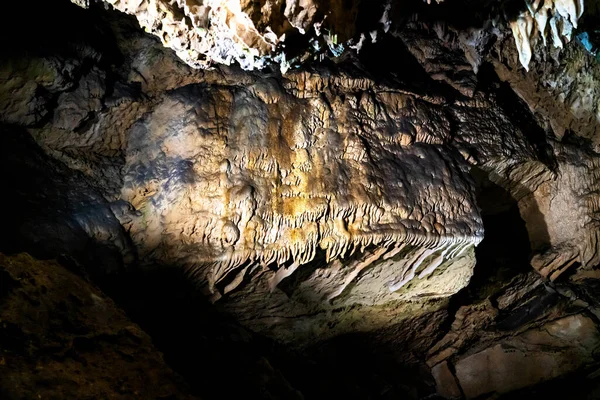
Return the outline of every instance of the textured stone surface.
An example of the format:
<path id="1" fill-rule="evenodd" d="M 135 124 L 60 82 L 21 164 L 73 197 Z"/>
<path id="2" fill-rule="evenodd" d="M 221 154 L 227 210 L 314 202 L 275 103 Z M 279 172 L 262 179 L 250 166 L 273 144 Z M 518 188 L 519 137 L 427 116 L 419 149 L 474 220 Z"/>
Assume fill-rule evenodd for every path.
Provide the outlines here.
<path id="1" fill-rule="evenodd" d="M 436 382 L 436 387 L 437 393 L 441 396 L 446 399 L 459 399 L 462 397 L 462 393 L 455 376 L 450 370 L 447 362 L 443 362 L 438 364 L 432 368 L 432 374 Z"/>
<path id="2" fill-rule="evenodd" d="M 404 90 L 400 82 L 385 84 L 357 76 L 358 71 L 350 64 L 322 72 L 308 70 L 290 73 L 285 78 L 256 76 L 228 70 L 199 73 L 183 67 L 150 38 L 134 35 L 135 40 L 119 42 L 119 51 L 128 56 L 121 71 L 108 71 L 99 65 L 83 70 L 67 86 L 52 89 L 58 105 L 45 125 L 29 130 L 45 152 L 78 172 L 73 179 L 86 192 L 100 190 L 112 213 L 93 222 L 79 221 L 91 240 L 104 240 L 126 255 L 130 244 L 141 261 L 184 267 L 214 301 L 225 295 L 222 306 L 244 319 L 249 307 L 255 310 L 248 322 L 254 329 L 272 331 L 272 321 L 279 321 L 275 337 L 297 324 L 288 316 L 322 314 L 325 322 L 328 311 L 349 306 L 375 306 L 401 300 L 447 297 L 468 284 L 474 263 L 472 249 L 481 239 L 483 233 L 467 163 L 461 154 L 478 141 L 493 141 L 494 134 L 514 135 L 513 143 L 523 154 L 531 156 L 528 144 L 496 105 L 481 95 L 471 100 L 454 101 L 419 88 Z M 119 242 L 119 236 L 106 230 L 113 213 L 132 241 Z M 53 60 L 58 69 L 79 68 L 74 61 L 44 58 L 22 61 L 46 65 Z M 493 108 L 499 114 L 495 123 L 481 121 L 481 115 Z M 8 122 L 20 117 L 7 107 L 3 112 Z M 501 150 L 489 147 L 483 159 Z M 40 85 L 43 79 L 36 74 L 33 81 Z M 9 81 L 19 79 L 15 70 Z"/>
<path id="3" fill-rule="evenodd" d="M 522 13 L 510 24 L 519 55 L 519 61 L 527 71 L 532 55 L 532 42 L 539 36 L 545 46 L 547 41 L 547 37 L 551 37 L 553 46 L 563 48 L 563 40 L 570 41 L 573 33 L 573 30 L 577 28 L 577 22 L 584 12 L 584 0 L 538 0 L 527 4 L 527 11 Z"/>
<path id="4" fill-rule="evenodd" d="M 205 68 L 215 63 L 228 65 L 235 61 L 245 70 L 261 69 L 272 62 L 279 63 L 284 73 L 290 66 L 290 53 L 295 61 L 306 61 L 312 55 L 325 56 L 323 49 L 329 49 L 329 55 L 339 56 L 347 49 L 360 51 L 365 41 L 377 42 L 378 35 L 384 35 L 398 26 L 400 22 L 416 9 L 392 2 L 373 1 L 368 11 L 360 1 L 326 2 L 307 0 L 295 0 L 284 2 L 277 0 L 268 0 L 258 3 L 232 0 L 103 0 L 119 11 L 135 16 L 143 29 L 159 37 L 164 45 L 173 49 L 180 58 L 192 67 Z M 584 11 L 584 0 L 537 0 L 521 5 L 522 11 L 516 15 L 509 15 L 505 21 L 510 26 L 521 64 L 528 71 L 534 47 L 537 41 L 543 41 L 544 47 L 549 37 L 554 47 L 563 48 L 563 41 L 569 42 Z M 479 40 L 477 31 L 462 35 L 463 48 L 470 62 L 477 64 L 475 53 L 469 49 Z M 305 48 L 286 48 L 286 36 L 296 37 L 296 41 L 287 41 L 296 45 L 301 42 Z M 89 7 L 89 1 L 73 0 L 74 3 L 85 8 Z M 500 8 L 509 2 L 498 1 Z M 499 18 L 488 11 L 490 18 Z M 297 36 L 306 36 L 299 40 Z"/>
<path id="5" fill-rule="evenodd" d="M 25 254 L 9 257 L 0 254 L 0 396 L 6 399 L 56 398 L 73 399 L 111 398 L 116 399 L 174 397 L 184 399 L 193 399 L 185 384 L 164 362 L 161 354 L 153 347 L 151 339 L 135 324 L 129 321 L 123 312 L 108 298 L 96 288 L 55 262 L 39 261 Z"/>
<path id="6" fill-rule="evenodd" d="M 245 72 L 234 66 L 197 71 L 185 64 L 208 59 L 185 51 L 199 43 L 191 12 L 200 2 L 118 2 L 162 39 L 141 33 L 134 18 L 98 7 L 98 2 L 80 2 L 87 10 L 66 3 L 39 3 L 31 23 L 35 40 L 5 35 L 6 62 L 0 64 L 0 181 L 8 205 L 2 209 L 0 249 L 57 258 L 106 288 L 136 316 L 191 384 L 206 374 L 213 383 L 206 393 L 226 397 L 249 388 L 271 399 L 304 396 L 311 398 L 425 397 L 435 389 L 449 398 L 510 391 L 568 374 L 578 374 L 596 363 L 598 251 L 597 63 L 573 41 L 555 49 L 534 43 L 528 72 L 523 71 L 511 31 L 500 20 L 495 26 L 473 1 L 461 21 L 449 3 L 415 6 L 419 16 L 375 4 L 371 10 L 341 2 L 259 3 L 229 2 L 219 10 L 230 19 L 214 19 L 231 32 L 250 17 L 254 27 L 222 41 L 210 56 L 227 63 L 255 44 L 258 55 L 242 60 L 243 67 L 268 61 L 267 53 L 283 54 L 253 36 L 272 30 L 279 39 L 284 32 L 300 55 L 318 24 L 323 7 L 332 7 L 319 40 L 336 58 L 289 71 Z M 270 339 L 303 353 L 320 365 L 272 355 Z M 357 25 L 367 33 L 359 53 L 336 56 L 340 44 L 359 34 Z M 522 375 L 497 377 L 487 356 L 524 371 Z M 573 360 L 543 371 L 523 361 L 527 354 L 542 364 Z M 204 320 L 208 308 L 226 319 L 223 330 L 218 318 Z M 216 375 L 221 369 L 238 378 L 235 388 L 226 375 Z M 369 13 L 378 27 L 362 23 Z M 585 329 L 577 330 L 568 321 L 579 321 Z M 485 373 L 474 374 L 472 364 Z M 194 362 L 207 359 L 209 367 Z"/>
<path id="7" fill-rule="evenodd" d="M 488 294 L 488 298 L 484 301 L 459 308 L 448 333 L 431 348 L 428 360 L 436 385 L 438 394 L 445 398 L 485 398 L 516 391 L 523 388 L 540 387 L 545 382 L 595 364 L 600 343 L 600 335 L 595 317 L 587 311 L 590 307 L 584 298 L 579 297 L 566 285 L 553 289 L 542 284 L 541 278 L 531 271 L 499 286 Z"/>
<path id="8" fill-rule="evenodd" d="M 289 91 L 274 82 L 257 82 L 244 89 L 186 87 L 171 93 L 131 128 L 127 145 L 122 197 L 141 213 L 128 227 L 142 254 L 155 252 L 171 262 L 176 261 L 187 266 L 214 294 L 219 284 L 224 295 L 232 290 L 260 263 L 264 268 L 275 263 L 277 272 L 270 280 L 271 289 L 301 266 L 314 260 L 323 251 L 326 264 L 361 252 L 354 263 L 321 284 L 324 299 L 332 300 L 357 278 L 360 271 L 378 261 L 391 260 L 379 268 L 387 275 L 380 277 L 381 294 L 397 291 L 414 277 L 425 278 L 446 261 L 455 257 L 481 239 L 481 226 L 462 161 L 438 150 L 444 143 L 444 130 L 427 127 L 419 112 L 429 105 L 405 94 L 345 95 L 343 101 L 337 93 L 347 91 L 343 79 L 320 98 L 310 89 L 298 90 L 297 85 L 310 78 L 303 74 L 288 79 Z M 385 101 L 397 104 L 394 114 L 378 112 Z M 365 251 L 369 246 L 377 246 L 383 250 Z M 359 122 L 363 129 L 353 128 Z"/>
<path id="9" fill-rule="evenodd" d="M 357 20 L 361 2 L 322 2 L 310 0 L 294 0 L 290 1 L 270 0 L 260 2 L 221 0 L 180 0 L 174 1 L 152 0 L 106 0 L 107 4 L 122 12 L 135 16 L 142 28 L 158 37 L 166 47 L 172 48 L 183 61 L 195 68 L 205 68 L 218 64 L 230 64 L 234 61 L 246 70 L 260 69 L 271 63 L 279 64 L 283 72 L 290 67 L 290 58 L 306 59 L 327 49 L 337 56 L 345 49 L 342 43 L 352 39 L 356 32 L 356 26 L 346 21 Z M 390 6 L 378 1 L 374 9 L 380 9 L 380 29 L 388 30 L 386 16 Z M 288 42 L 304 42 L 304 48 L 286 48 L 286 37 Z M 89 2 L 74 1 L 74 3 L 89 8 Z"/>
<path id="10" fill-rule="evenodd" d="M 466 398 L 471 399 L 490 393 L 503 393 L 529 386 L 566 374 L 591 361 L 590 355 L 597 350 L 600 343 L 600 333 L 593 321 L 582 315 L 574 315 L 557 320 L 544 325 L 538 330 L 528 331 L 514 338 L 508 339 L 483 351 L 461 359 L 456 365 L 456 375 Z"/>
<path id="11" fill-rule="evenodd" d="M 550 162 L 555 165 L 553 175 L 525 170 L 521 173 L 514 171 L 513 177 L 502 183 L 520 202 L 521 215 L 527 223 L 532 248 L 536 254 L 533 263 L 545 276 L 554 279 L 577 262 L 589 270 L 595 268 L 600 261 L 598 253 L 598 203 L 597 199 L 598 133 L 598 103 L 597 82 L 600 71 L 600 65 L 592 60 L 581 46 L 571 43 L 561 50 L 544 50 L 538 46 L 541 55 L 532 61 L 530 70 L 526 75 L 516 71 L 517 61 L 509 55 L 512 51 L 504 41 L 496 45 L 501 59 L 492 59 L 495 70 L 500 78 L 508 84 L 528 106 L 543 130 L 538 132 L 553 149 Z M 519 188 L 510 188 L 511 181 L 520 183 L 521 188 L 527 188 L 523 195 L 518 194 Z"/>

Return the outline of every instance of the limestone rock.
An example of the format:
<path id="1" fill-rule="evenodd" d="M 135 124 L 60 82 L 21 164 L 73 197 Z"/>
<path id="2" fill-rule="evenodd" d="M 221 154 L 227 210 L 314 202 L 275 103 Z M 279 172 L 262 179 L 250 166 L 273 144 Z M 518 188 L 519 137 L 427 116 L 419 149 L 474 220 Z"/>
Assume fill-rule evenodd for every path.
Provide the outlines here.
<path id="1" fill-rule="evenodd" d="M 325 284 L 333 293 L 323 293 L 331 300 L 357 277 L 361 270 L 379 260 L 390 260 L 382 268 L 387 276 L 380 278 L 381 291 L 395 292 L 417 275 L 424 278 L 445 262 L 456 257 L 480 239 L 479 220 L 468 190 L 468 178 L 461 175 L 460 160 L 452 160 L 425 143 L 406 146 L 396 143 L 389 132 L 373 129 L 386 116 L 377 114 L 377 106 L 384 100 L 365 96 L 345 104 L 333 92 L 325 102 L 305 90 L 302 99 L 291 96 L 279 86 L 250 85 L 248 90 L 231 89 L 201 90 L 194 86 L 175 91 L 142 120 L 133 125 L 129 138 L 122 196 L 144 215 L 131 223 L 131 234 L 143 253 L 159 251 L 171 260 L 177 256 L 201 282 L 209 282 L 212 293 L 223 279 L 230 282 L 220 290 L 226 293 L 234 289 L 248 271 L 245 264 L 281 265 L 271 280 L 271 289 L 297 268 L 314 260 L 322 249 L 326 263 L 358 253 L 357 261 L 346 268 L 350 274 Z M 356 135 L 350 126 L 358 118 L 371 118 L 372 122 Z M 175 248 L 166 233 L 180 236 L 180 242 L 193 248 L 193 253 Z M 457 211 L 437 221 L 434 207 Z M 406 171 L 398 181 L 383 179 L 394 171 Z M 397 110 L 419 118 L 417 106 Z M 387 250 L 361 256 L 369 246 L 378 246 Z M 381 147 L 394 158 L 381 158 L 375 149 Z M 393 98 L 384 99 L 401 104 L 408 101 L 403 95 Z M 443 198 L 438 196 L 442 187 L 453 194 Z M 423 134 L 415 140 L 437 141 Z M 392 262 L 403 254 L 404 264 Z M 321 112 L 320 120 L 311 116 Z"/>
<path id="2" fill-rule="evenodd" d="M 128 399 L 133 397 L 144 399 L 170 397 L 193 399 L 184 383 L 165 363 L 160 353 L 155 349 L 149 336 L 127 318 L 115 304 L 95 287 L 52 261 L 39 261 L 24 253 L 10 257 L 0 255 L 0 396 L 7 399 L 60 398 L 67 399 L 100 398 Z"/>
<path id="3" fill-rule="evenodd" d="M 58 10 L 54 19 L 81 23 L 72 39 L 44 26 L 34 42 L 47 37 L 60 44 L 40 52 L 15 52 L 0 68 L 0 167 L 0 186 L 6 193 L 0 247 L 59 259 L 106 287 L 119 288 L 129 311 L 150 308 L 140 313 L 155 326 L 174 320 L 184 336 L 155 329 L 161 344 L 187 366 L 206 355 L 208 327 L 196 322 L 198 310 L 208 306 L 230 319 L 237 329 L 223 329 L 251 348 L 254 335 L 318 358 L 321 350 L 330 358 L 326 373 L 307 371 L 299 379 L 291 366 L 284 375 L 277 359 L 253 351 L 235 371 L 287 398 L 300 397 L 288 377 L 309 381 L 318 374 L 335 398 L 336 388 L 362 374 L 375 381 L 370 397 L 399 394 L 398 376 L 381 378 L 380 358 L 421 374 L 417 382 L 448 397 L 494 395 L 580 371 L 595 362 L 597 301 L 599 218 L 598 183 L 597 65 L 573 43 L 541 52 L 534 42 L 528 75 L 518 67 L 518 55 L 503 25 L 488 23 L 464 30 L 450 24 L 434 12 L 402 19 L 394 4 L 355 2 L 268 2 L 111 1 L 137 19 L 101 9 L 96 2 L 78 1 L 89 9 Z M 184 286 L 140 279 L 157 271 L 186 272 L 186 284 L 192 282 L 194 303 L 165 301 Z M 283 74 L 275 70 L 252 72 L 213 64 L 237 62 L 249 70 L 273 61 L 287 66 L 288 43 L 296 43 L 298 67 Z M 217 365 L 226 370 L 238 347 L 223 339 Z M 546 2 L 573 25 L 579 11 L 566 2 Z M 493 374 L 496 360 L 523 372 L 517 376 Z M 342 52 L 358 26 L 368 31 L 352 44 L 359 55 Z M 136 20 L 161 39 L 138 32 Z M 529 36 L 534 28 L 527 22 L 516 30 Z M 336 59 L 316 64 L 325 49 Z M 191 383 L 200 369 L 194 366 L 185 371 Z M 376 18 L 376 26 L 365 23 L 363 13 Z M 534 368 L 529 359 L 553 368 Z M 333 8 L 324 23 L 323 7 Z M 392 60 L 390 49 L 400 53 L 399 61 Z M 497 241 L 495 254 L 485 245 Z M 479 21 L 469 10 L 467 22 Z M 201 337 L 203 345 L 187 346 Z"/>
<path id="4" fill-rule="evenodd" d="M 290 55 L 306 59 L 312 52 L 319 53 L 328 47 L 336 57 L 344 47 L 341 42 L 351 39 L 355 33 L 355 26 L 345 22 L 357 18 L 360 2 L 348 2 L 343 5 L 334 3 L 327 4 L 310 0 L 295 0 L 284 2 L 280 0 L 269 0 L 257 3 L 247 1 L 205 0 L 178 0 L 174 1 L 152 0 L 135 1 L 123 0 L 106 0 L 106 4 L 122 12 L 134 15 L 144 30 L 157 36 L 166 47 L 172 48 L 183 61 L 194 68 L 207 68 L 216 63 L 228 65 L 235 61 L 245 70 L 260 69 L 271 63 L 278 63 L 285 72 L 290 66 Z M 286 49 L 286 36 L 308 36 L 305 41 L 311 45 L 303 49 Z M 73 0 L 75 4 L 88 8 L 89 1 Z"/>
<path id="5" fill-rule="evenodd" d="M 550 36 L 555 47 L 563 48 L 563 37 L 567 42 L 571 40 L 573 29 L 577 28 L 577 21 L 582 16 L 584 9 L 584 0 L 535 0 L 537 1 L 527 2 L 528 9 L 521 14 L 510 24 L 517 48 L 520 62 L 527 71 L 529 69 L 529 65 L 532 55 L 532 42 L 538 34 L 542 39 L 545 46 L 546 44 L 546 37 Z M 547 25 L 548 23 L 550 32 L 547 34 Z"/>
<path id="6" fill-rule="evenodd" d="M 597 100 L 600 96 L 594 83 L 600 75 L 600 67 L 596 62 L 589 63 L 584 50 L 573 42 L 555 53 L 548 52 L 545 57 L 566 60 L 559 63 L 532 62 L 530 73 L 523 75 L 515 72 L 516 63 L 508 58 L 505 44 L 498 44 L 498 51 L 503 54 L 502 60 L 492 60 L 500 78 L 509 84 L 519 96 L 535 114 L 548 133 L 549 139 L 542 139 L 546 134 L 539 133 L 540 140 L 545 140 L 553 148 L 549 164 L 554 164 L 555 173 L 542 173 L 524 170 L 524 174 L 518 174 L 506 180 L 524 182 L 523 177 L 535 175 L 536 179 L 520 186 L 526 188 L 525 196 L 518 195 L 517 190 L 509 189 L 520 201 L 519 207 L 523 218 L 527 224 L 531 243 L 535 256 L 532 262 L 543 275 L 555 279 L 568 268 L 579 263 L 588 269 L 593 269 L 598 263 L 598 239 L 596 187 L 597 181 L 595 176 L 598 163 L 598 147 Z M 510 183 L 502 181 L 501 186 L 510 187 Z"/>
<path id="7" fill-rule="evenodd" d="M 482 240 L 483 230 L 469 168 L 479 164 L 491 170 L 527 173 L 540 164 L 540 177 L 547 174 L 528 138 L 497 99 L 456 84 L 463 97 L 446 96 L 439 86 L 412 87 L 399 78 L 382 82 L 364 76 L 352 62 L 319 70 L 307 69 L 266 77 L 224 68 L 200 74 L 180 64 L 147 37 L 114 28 L 122 38 L 117 46 L 127 61 L 117 72 L 97 62 L 54 90 L 57 101 L 52 120 L 29 131 L 46 154 L 77 171 L 72 180 L 82 196 L 93 193 L 94 201 L 83 200 L 63 206 L 61 217 L 74 214 L 78 225 L 90 240 L 112 246 L 128 264 L 135 253 L 142 264 L 172 265 L 186 270 L 208 297 L 258 331 L 303 343 L 330 318 L 328 313 L 348 307 L 364 307 L 363 313 L 374 316 L 376 308 L 403 309 L 394 302 L 421 301 L 448 297 L 469 284 L 475 262 L 473 248 Z M 181 16 L 175 4 L 118 3 L 151 22 L 155 11 L 168 20 Z M 328 335 L 370 324 L 356 322 L 353 311 L 348 317 L 338 314 L 333 318 L 338 324 Z M 294 338 L 284 333 L 297 324 L 292 316 L 316 315 L 305 333 Z M 6 112 L 6 118 L 28 126 L 28 117 Z M 305 14 L 294 16 L 296 26 L 311 19 L 310 3 Z M 457 48 L 452 59 L 469 66 L 462 49 Z M 421 42 L 403 37 L 413 52 Z M 375 318 L 372 328 L 381 327 L 385 318 Z M 423 63 L 433 63 L 437 56 L 418 58 Z M 429 36 L 427 48 L 438 39 Z M 20 76 L 17 71 L 8 70 L 9 76 Z M 160 29 L 175 26 L 164 23 Z"/>
<path id="8" fill-rule="evenodd" d="M 128 58 L 121 72 L 88 57 L 85 43 L 73 54 L 87 61 L 84 69 L 79 59 L 41 57 L 41 65 L 57 63 L 57 71 L 73 67 L 78 72 L 47 84 L 56 100 L 51 117 L 29 131 L 41 148 L 37 148 L 17 126 L 3 126 L 3 163 L 26 170 L 30 177 L 40 181 L 42 196 L 22 180 L 6 177 L 6 186 L 18 194 L 10 201 L 24 213 L 8 219 L 15 230 L 24 230 L 18 239 L 7 240 L 17 249 L 41 243 L 39 252 L 56 256 L 67 254 L 77 263 L 97 265 L 102 278 L 136 259 L 144 265 L 163 264 L 184 268 L 214 302 L 222 297 L 223 306 L 241 318 L 254 301 L 283 306 L 282 313 L 271 313 L 249 321 L 257 331 L 270 329 L 267 319 L 319 313 L 314 325 L 319 326 L 330 310 L 347 306 L 380 306 L 393 301 L 444 298 L 467 285 L 474 265 L 473 248 L 482 238 L 482 228 L 466 163 L 450 143 L 450 121 L 440 97 L 377 84 L 371 79 L 355 78 L 355 70 L 339 68 L 326 73 L 300 71 L 269 79 L 227 70 L 199 74 L 181 65 L 157 45 L 150 52 L 148 39 L 121 29 L 120 49 Z M 24 87 L 20 68 L 6 66 L 8 91 Z M 3 121 L 31 126 L 30 117 L 3 108 Z M 34 74 L 30 80 L 40 86 L 45 75 Z M 255 307 L 255 313 L 270 312 L 271 307 Z M 88 246 L 99 246 L 98 253 L 87 252 Z M 250 297 L 240 302 L 235 293 L 246 294 Z M 282 319 L 278 333 L 289 329 Z M 38 239 L 50 235 L 57 238 L 51 242 Z M 340 332 L 350 327 L 340 323 Z M 33 63 L 25 58 L 27 69 Z"/>
<path id="9" fill-rule="evenodd" d="M 573 315 L 549 323 L 536 330 L 528 331 L 520 335 L 497 344 L 490 348 L 462 359 L 456 365 L 456 376 L 467 399 L 472 399 L 488 393 L 503 393 L 529 386 L 554 378 L 574 370 L 590 360 L 590 354 L 597 350 L 600 343 L 600 333 L 593 321 L 583 315 Z"/>

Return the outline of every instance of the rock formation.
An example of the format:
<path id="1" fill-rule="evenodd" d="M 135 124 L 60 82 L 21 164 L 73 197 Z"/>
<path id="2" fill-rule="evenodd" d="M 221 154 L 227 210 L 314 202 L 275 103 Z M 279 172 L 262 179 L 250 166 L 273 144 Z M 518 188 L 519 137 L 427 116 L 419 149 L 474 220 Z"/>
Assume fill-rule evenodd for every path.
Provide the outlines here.
<path id="1" fill-rule="evenodd" d="M 44 398 L 106 398 L 125 399 L 134 397 L 149 398 L 174 397 L 184 399 L 193 399 L 185 384 L 164 362 L 162 356 L 154 347 L 149 336 L 127 319 L 125 315 L 113 302 L 92 285 L 55 262 L 38 261 L 25 254 L 9 257 L 0 254 L 0 274 L 2 281 L 0 296 L 0 335 L 2 346 L 0 350 L 0 394 L 7 399 Z"/>
<path id="2" fill-rule="evenodd" d="M 511 22 L 511 28 L 515 41 L 519 55 L 519 60 L 526 70 L 528 70 L 532 49 L 531 41 L 539 35 L 545 47 L 547 41 L 547 36 L 551 36 L 553 46 L 563 48 L 563 40 L 570 41 L 572 36 L 573 30 L 577 28 L 577 21 L 582 16 L 584 9 L 584 0 L 572 1 L 550 1 L 540 0 L 532 2 L 526 2 L 527 6 L 527 11 L 523 12 L 515 21 Z M 547 24 L 550 28 L 547 34 Z"/>
<path id="3" fill-rule="evenodd" d="M 600 339 L 597 289 L 600 229 L 598 109 L 600 66 L 572 35 L 593 25 L 594 7 L 567 1 L 491 2 L 462 13 L 451 2 L 375 2 L 369 10 L 362 2 L 281 1 L 74 1 L 80 8 L 66 0 L 53 5 L 37 2 L 32 20 L 40 42 L 21 37 L 6 41 L 0 72 L 0 184 L 7 194 L 0 235 L 0 252 L 27 252 L 41 259 L 57 259 L 81 277 L 56 264 L 21 256 L 4 258 L 10 307 L 31 313 L 18 296 L 43 288 L 36 280 L 16 290 L 19 271 L 65 282 L 64 290 L 106 296 L 86 283 L 92 280 L 150 334 L 195 395 L 218 396 L 228 383 L 216 370 L 228 367 L 218 351 L 243 359 L 235 371 L 255 396 L 269 398 L 316 398 L 324 393 L 359 398 L 394 396 L 424 397 L 434 392 L 448 399 L 503 395 L 568 376 L 594 376 Z M 371 358 L 332 361 L 330 354 L 344 345 L 378 355 L 377 383 L 364 384 L 337 372 L 326 383 L 320 373 Z M 157 355 L 150 371 L 164 370 L 165 394 L 189 393 Z M 410 388 L 387 376 L 388 361 L 418 376 Z M 136 330 L 145 350 L 132 358 L 141 368 L 155 351 L 144 333 Z M 0 317 L 25 333 L 31 321 L 11 312 Z M 22 380 L 34 353 L 12 354 Z M 17 399 L 37 392 L 33 383 L 6 392 Z M 145 387 L 120 394 L 152 398 L 155 388 Z M 71 322 L 61 319 L 55 324 L 36 328 L 37 336 Z M 97 321 L 84 319 L 89 331 L 103 335 Z M 194 377 L 199 373 L 218 383 L 208 388 Z M 215 367 L 193 365 L 208 353 Z M 121 354 L 120 329 L 110 350 Z M 88 303 L 70 298 L 66 307 L 87 307 Z M 299 374 L 292 364 L 319 366 Z M 111 302 L 119 326 L 128 322 Z M 226 387 L 224 397 L 237 395 L 238 388 Z M 58 395 L 57 386 L 48 386 L 44 395 Z M 68 359 L 61 373 L 72 375 Z M 26 12 L 18 3 L 11 14 Z M 53 346 L 40 337 L 38 347 Z M 107 363 L 123 361 L 106 354 Z M 75 342 L 67 326 L 64 336 Z M 548 34 L 555 46 L 545 46 Z"/>
<path id="4" fill-rule="evenodd" d="M 329 49 L 336 57 L 345 49 L 353 48 L 359 51 L 365 40 L 376 41 L 378 29 L 362 32 L 358 29 L 359 23 L 342 25 L 342 21 L 365 19 L 359 13 L 363 7 L 359 1 L 350 1 L 342 6 L 310 0 L 285 2 L 274 0 L 268 0 L 257 4 L 245 1 L 203 0 L 179 0 L 175 1 L 157 0 L 104 0 L 116 9 L 135 16 L 143 29 L 159 37 L 164 45 L 173 49 L 183 61 L 195 68 L 206 68 L 216 63 L 228 65 L 235 61 L 245 70 L 259 69 L 271 62 L 280 64 L 283 72 L 290 68 L 290 60 L 286 56 L 286 36 L 302 35 L 311 48 L 295 58 L 304 59 L 312 53 L 322 55 L 321 49 Z M 570 41 L 584 10 L 584 0 L 527 0 L 523 3 L 528 7 L 510 23 L 521 64 L 528 69 L 532 54 L 532 42 L 539 36 L 546 46 L 547 37 L 551 37 L 553 46 L 563 48 L 563 41 Z M 399 6 L 390 1 L 386 3 L 376 1 L 373 7 L 381 12 L 378 28 L 387 33 L 392 23 L 390 16 Z M 89 1 L 73 0 L 75 4 L 89 8 Z"/>

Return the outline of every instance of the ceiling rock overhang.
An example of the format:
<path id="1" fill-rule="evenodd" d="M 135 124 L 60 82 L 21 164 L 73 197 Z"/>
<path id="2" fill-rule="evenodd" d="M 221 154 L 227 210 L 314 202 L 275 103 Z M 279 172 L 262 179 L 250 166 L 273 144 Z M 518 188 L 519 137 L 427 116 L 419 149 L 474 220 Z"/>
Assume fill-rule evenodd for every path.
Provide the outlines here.
<path id="1" fill-rule="evenodd" d="M 178 57 L 194 68 L 207 68 L 215 65 L 236 63 L 246 70 L 260 69 L 270 64 L 278 64 L 283 72 L 308 61 L 325 57 L 337 57 L 348 51 L 360 51 L 365 41 L 376 42 L 381 36 L 397 29 L 409 19 L 417 19 L 425 6 L 416 0 L 405 2 L 380 1 L 366 2 L 357 1 L 281 0 L 266 0 L 258 2 L 235 0 L 104 0 L 105 4 L 125 13 L 134 15 L 144 30 L 157 36 L 165 46 L 174 50 Z M 479 13 L 494 24 L 509 23 L 518 50 L 520 63 L 527 69 L 532 56 L 532 43 L 541 38 L 545 47 L 549 36 L 554 47 L 563 47 L 563 43 L 571 40 L 573 31 L 584 10 L 584 0 L 526 0 L 522 4 L 514 1 L 488 1 L 476 6 L 467 1 L 439 1 L 430 6 L 444 9 L 470 7 L 469 13 L 475 15 Z M 90 0 L 71 0 L 84 8 L 90 6 Z"/>

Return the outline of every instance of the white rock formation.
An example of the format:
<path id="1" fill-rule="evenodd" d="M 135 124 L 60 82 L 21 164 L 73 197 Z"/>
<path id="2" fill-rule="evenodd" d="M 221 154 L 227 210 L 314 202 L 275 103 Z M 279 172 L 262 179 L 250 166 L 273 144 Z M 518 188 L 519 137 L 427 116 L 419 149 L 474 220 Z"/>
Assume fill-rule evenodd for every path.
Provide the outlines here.
<path id="1" fill-rule="evenodd" d="M 173 1 L 151 0 L 105 0 L 116 9 L 135 16 L 143 29 L 156 35 L 166 47 L 172 48 L 180 58 L 193 67 L 200 68 L 207 68 L 213 63 L 230 64 L 235 61 L 245 69 L 263 68 L 267 58 L 274 50 L 280 39 L 268 26 L 260 32 L 247 13 L 243 10 L 240 0 L 179 0 Z M 277 1 L 268 1 L 263 8 L 276 6 Z M 80 0 L 74 0 L 75 4 L 80 4 Z"/>
<path id="2" fill-rule="evenodd" d="M 532 55 L 532 46 L 538 36 L 542 38 L 544 46 L 547 44 L 547 36 L 551 36 L 553 46 L 563 48 L 563 39 L 567 42 L 571 40 L 573 29 L 577 28 L 577 22 L 583 13 L 584 9 L 584 4 L 583 0 L 535 0 L 531 2 L 526 0 L 527 8 L 516 20 L 510 23 L 511 28 L 518 52 L 520 62 L 526 70 L 528 70 Z"/>

